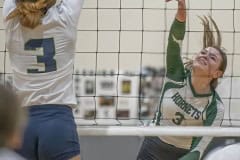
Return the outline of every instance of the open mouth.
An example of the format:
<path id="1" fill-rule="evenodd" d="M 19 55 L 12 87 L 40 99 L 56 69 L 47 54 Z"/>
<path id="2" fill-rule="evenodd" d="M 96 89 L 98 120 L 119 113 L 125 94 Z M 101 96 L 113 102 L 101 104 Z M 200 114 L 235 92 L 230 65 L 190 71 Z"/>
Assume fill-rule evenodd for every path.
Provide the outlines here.
<path id="1" fill-rule="evenodd" d="M 197 59 L 198 62 L 204 65 L 207 65 L 208 64 L 206 58 L 201 57 Z"/>

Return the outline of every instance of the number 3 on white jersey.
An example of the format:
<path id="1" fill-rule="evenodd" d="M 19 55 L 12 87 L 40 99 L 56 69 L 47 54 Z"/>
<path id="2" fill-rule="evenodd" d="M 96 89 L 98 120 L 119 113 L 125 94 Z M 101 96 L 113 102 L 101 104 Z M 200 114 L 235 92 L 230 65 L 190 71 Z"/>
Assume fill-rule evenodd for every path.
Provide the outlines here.
<path id="1" fill-rule="evenodd" d="M 37 60 L 37 63 L 33 64 L 31 64 L 27 70 L 27 73 L 45 73 L 55 71 L 57 70 L 56 64 L 56 60 L 54 58 L 56 51 L 55 53 L 55 48 L 54 39 L 52 38 L 48 38 L 46 39 L 32 39 L 26 42 L 24 48 L 27 51 L 33 51 L 34 53 L 35 54 L 31 53 L 31 55 L 36 56 Z"/>

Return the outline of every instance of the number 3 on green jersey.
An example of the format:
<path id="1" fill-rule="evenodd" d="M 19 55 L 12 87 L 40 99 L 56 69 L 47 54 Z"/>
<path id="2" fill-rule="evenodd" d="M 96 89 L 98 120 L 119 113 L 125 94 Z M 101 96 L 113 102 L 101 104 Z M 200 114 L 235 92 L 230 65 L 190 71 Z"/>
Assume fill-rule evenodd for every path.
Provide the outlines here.
<path id="1" fill-rule="evenodd" d="M 176 112 L 175 114 L 175 118 L 172 119 L 173 123 L 177 125 L 181 125 L 182 122 L 185 118 L 183 114 L 179 112 Z"/>

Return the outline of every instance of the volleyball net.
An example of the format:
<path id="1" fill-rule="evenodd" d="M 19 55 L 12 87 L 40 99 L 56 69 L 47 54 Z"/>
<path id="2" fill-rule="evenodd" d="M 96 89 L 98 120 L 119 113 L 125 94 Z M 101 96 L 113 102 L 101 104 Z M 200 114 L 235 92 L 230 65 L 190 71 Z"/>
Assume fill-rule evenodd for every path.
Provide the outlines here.
<path id="1" fill-rule="evenodd" d="M 96 133 L 108 135 L 132 133 L 138 135 L 141 133 L 144 135 L 154 135 L 158 132 L 164 134 L 164 130 L 168 131 L 173 134 L 177 133 L 184 132 L 174 128 L 151 128 L 152 133 L 146 131 L 148 124 L 153 117 L 159 102 L 162 85 L 165 74 L 165 54 L 169 30 L 175 15 L 177 6 L 175 1 L 167 3 L 163 0 L 86 0 L 80 18 L 77 35 L 78 36 L 76 48 L 74 72 L 74 77 L 78 106 L 74 111 L 77 124 L 81 127 L 80 134 L 87 134 Z M 225 106 L 224 126 L 229 127 L 240 126 L 240 62 L 240 0 L 187 0 L 187 13 L 188 11 L 186 34 L 183 44 L 182 53 L 183 57 L 193 58 L 195 54 L 199 52 L 202 46 L 202 26 L 198 17 L 204 15 L 211 15 L 217 23 L 222 34 L 223 44 L 227 51 L 228 61 L 227 71 L 221 80 L 217 90 L 221 97 Z M 11 83 L 12 79 L 12 74 L 7 50 L 5 46 L 4 25 L 0 23 L 0 33 L 2 36 L 0 46 L 0 80 Z M 224 136 L 227 131 L 235 136 L 240 134 L 238 128 L 225 129 L 213 129 L 211 133 L 206 130 L 210 128 L 203 127 L 204 131 L 200 129 L 200 133 L 206 133 L 212 134 L 219 130 Z M 189 128 L 194 134 L 195 128 Z M 187 129 L 187 126 L 180 129 Z M 89 133 L 84 132 L 88 129 Z M 2 6 L 3 0 L 0 4 Z"/>
<path id="2" fill-rule="evenodd" d="M 111 2 L 107 1 L 89 1 L 85 3 L 79 24 L 79 33 L 76 58 L 75 73 L 76 88 L 79 107 L 75 111 L 76 117 L 80 122 L 95 125 L 128 125 L 139 126 L 147 124 L 153 117 L 159 102 L 162 84 L 165 73 L 165 54 L 168 36 L 170 27 L 176 12 L 177 2 L 164 3 L 166 1 L 153 0 L 149 1 L 145 0 L 115 0 Z M 210 0 L 199 1 L 195 0 L 187 0 L 188 13 L 186 34 L 182 50 L 183 57 L 193 58 L 196 53 L 198 53 L 202 43 L 202 26 L 197 16 L 206 15 L 211 15 L 217 23 L 223 36 L 223 46 L 226 48 L 228 56 L 228 68 L 217 89 L 225 105 L 225 109 L 224 126 L 239 126 L 239 109 L 240 99 L 238 89 L 240 85 L 240 73 L 238 69 L 239 64 L 237 62 L 240 58 L 240 49 L 239 45 L 240 35 L 240 22 L 239 20 L 240 4 L 239 0 L 224 1 Z"/>

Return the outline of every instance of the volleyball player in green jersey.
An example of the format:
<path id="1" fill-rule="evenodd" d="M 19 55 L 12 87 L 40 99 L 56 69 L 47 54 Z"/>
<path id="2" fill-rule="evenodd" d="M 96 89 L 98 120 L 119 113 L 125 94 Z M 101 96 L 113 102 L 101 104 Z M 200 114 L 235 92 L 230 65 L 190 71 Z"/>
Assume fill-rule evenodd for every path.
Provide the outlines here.
<path id="1" fill-rule="evenodd" d="M 195 59 L 184 64 L 180 54 L 185 32 L 186 10 L 185 0 L 178 0 L 178 10 L 174 21 L 171 27 L 168 41 L 167 54 L 167 71 L 161 96 L 159 107 L 151 124 L 157 126 L 220 126 L 224 115 L 224 107 L 222 102 L 215 90 L 218 78 L 222 77 L 227 65 L 227 58 L 225 53 L 221 47 L 221 37 L 217 25 L 211 17 L 205 17 L 201 18 L 204 28 L 203 45 L 203 49 L 196 55 Z M 157 137 L 146 137 L 139 152 L 137 160 L 199 160 L 211 139 L 210 137 L 188 137 L 161 136 Z M 211 22 L 217 33 L 217 37 L 215 38 L 210 26 Z"/>

